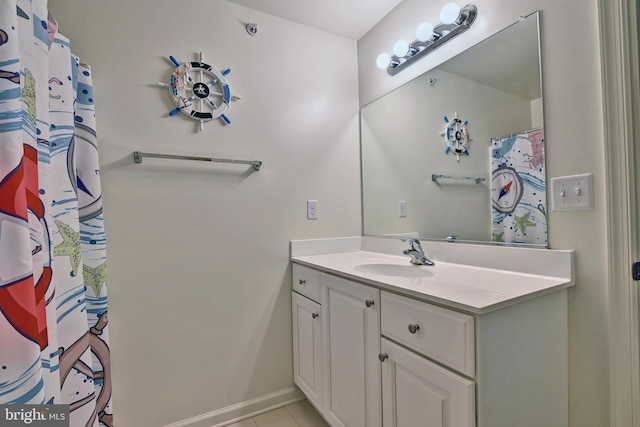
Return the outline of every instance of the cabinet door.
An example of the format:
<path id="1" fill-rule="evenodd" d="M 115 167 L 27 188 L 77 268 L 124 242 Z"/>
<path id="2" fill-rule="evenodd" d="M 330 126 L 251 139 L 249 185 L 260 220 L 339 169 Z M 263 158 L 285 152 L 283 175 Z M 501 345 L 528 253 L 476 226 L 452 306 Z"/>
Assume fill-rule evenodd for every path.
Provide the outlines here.
<path id="1" fill-rule="evenodd" d="M 324 287 L 323 312 L 324 313 L 323 334 L 326 352 L 324 364 L 325 374 L 325 416 L 333 427 L 379 427 L 381 423 L 381 393 L 380 364 L 378 360 L 380 334 L 379 315 L 379 291 L 373 288 L 333 276 L 323 275 L 321 279 Z"/>
<path id="2" fill-rule="evenodd" d="M 407 350 L 383 338 L 380 357 L 382 361 L 383 427 L 475 427 L 475 394 L 474 383 L 443 368 L 414 353 Z"/>
<path id="3" fill-rule="evenodd" d="M 320 305 L 294 292 L 292 292 L 293 351 L 294 381 L 309 400 L 318 410 L 322 411 L 322 351 Z"/>

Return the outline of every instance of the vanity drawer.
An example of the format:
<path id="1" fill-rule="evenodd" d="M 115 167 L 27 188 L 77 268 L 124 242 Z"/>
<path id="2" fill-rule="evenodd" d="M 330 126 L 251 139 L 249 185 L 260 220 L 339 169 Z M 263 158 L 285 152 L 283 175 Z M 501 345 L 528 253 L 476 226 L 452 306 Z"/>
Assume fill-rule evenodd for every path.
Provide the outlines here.
<path id="1" fill-rule="evenodd" d="M 294 263 L 292 266 L 292 286 L 293 290 L 319 303 L 320 301 L 320 272 Z"/>
<path id="2" fill-rule="evenodd" d="M 444 364 L 461 373 L 471 377 L 475 375 L 475 361 L 474 317 L 402 296 L 383 291 L 381 295 L 381 325 L 382 335 L 395 341 L 434 360 Z"/>

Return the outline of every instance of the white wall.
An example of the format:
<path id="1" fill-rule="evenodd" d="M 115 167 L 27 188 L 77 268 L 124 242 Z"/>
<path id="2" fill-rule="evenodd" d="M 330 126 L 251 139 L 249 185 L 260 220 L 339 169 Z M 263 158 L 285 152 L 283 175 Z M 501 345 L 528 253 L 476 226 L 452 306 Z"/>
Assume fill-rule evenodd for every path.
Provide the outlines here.
<path id="1" fill-rule="evenodd" d="M 380 23 L 358 42 L 360 104 L 367 103 L 440 63 L 465 48 L 536 10 L 541 10 L 544 115 L 548 177 L 590 172 L 594 174 L 594 209 L 585 211 L 548 211 L 549 243 L 553 249 L 574 249 L 576 253 L 576 286 L 569 291 L 570 329 L 570 414 L 572 427 L 601 427 L 609 425 L 609 385 L 608 376 L 606 223 L 603 129 L 597 0 L 517 0 L 511 1 L 489 0 L 473 0 L 478 9 L 478 17 L 471 29 L 439 50 L 393 77 L 375 67 L 375 57 L 383 50 L 389 51 L 395 40 L 402 38 L 413 40 L 415 27 L 423 20 L 438 21 L 439 9 L 444 2 L 435 4 L 427 0 L 405 0 Z"/>
<path id="2" fill-rule="evenodd" d="M 109 312 L 114 390 L 115 421 L 119 426 L 159 427 L 292 387 L 289 239 L 360 235 L 357 63 L 356 42 L 263 14 L 223 1 L 192 0 L 182 3 L 168 0 L 87 2 L 60 0 L 50 3 L 50 11 L 60 24 L 60 31 L 72 40 L 72 51 L 93 67 L 108 246 Z M 199 50 L 204 52 L 204 61 L 219 69 L 232 68 L 227 78 L 232 92 L 244 98 L 232 104 L 228 114 L 233 124 L 207 123 L 204 132 L 197 133 L 195 123 L 181 116 L 166 117 L 173 108 L 166 89 L 154 86 L 156 81 L 167 81 L 174 68 L 167 56 L 196 61 Z M 134 165 L 130 156 L 133 150 L 263 160 L 262 171 L 251 173 L 248 167 L 146 159 L 142 165 Z M 306 221 L 306 199 L 319 199 L 319 221 Z M 243 26 L 250 20 L 258 24 L 258 37 L 250 37 Z"/>

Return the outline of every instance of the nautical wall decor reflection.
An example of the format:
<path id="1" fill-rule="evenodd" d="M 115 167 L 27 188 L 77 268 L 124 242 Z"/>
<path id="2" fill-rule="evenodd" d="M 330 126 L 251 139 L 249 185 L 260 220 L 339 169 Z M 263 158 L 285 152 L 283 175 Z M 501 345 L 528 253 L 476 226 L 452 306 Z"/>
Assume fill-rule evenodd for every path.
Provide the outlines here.
<path id="1" fill-rule="evenodd" d="M 491 167 L 492 171 L 491 186 L 492 208 L 492 240 L 496 242 L 517 243 L 527 243 L 547 246 L 546 194 L 544 144 L 544 134 L 542 128 L 504 137 L 492 139 Z"/>
<path id="2" fill-rule="evenodd" d="M 445 126 L 444 131 L 439 135 L 443 136 L 446 142 L 446 146 L 445 153 L 452 153 L 456 156 L 456 160 L 460 161 L 460 154 L 469 155 L 469 144 L 471 140 L 469 136 L 468 126 L 468 120 L 463 121 L 459 117 L 456 111 L 452 120 L 445 116 L 444 115 Z"/>

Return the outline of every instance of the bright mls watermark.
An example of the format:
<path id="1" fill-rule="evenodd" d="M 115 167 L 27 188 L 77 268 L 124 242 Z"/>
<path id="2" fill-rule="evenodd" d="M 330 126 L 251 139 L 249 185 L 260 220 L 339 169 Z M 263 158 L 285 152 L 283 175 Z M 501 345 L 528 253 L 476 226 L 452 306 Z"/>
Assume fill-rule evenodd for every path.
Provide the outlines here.
<path id="1" fill-rule="evenodd" d="M 69 427 L 69 405 L 0 405 L 0 427 L 28 426 L 43 427 Z"/>

